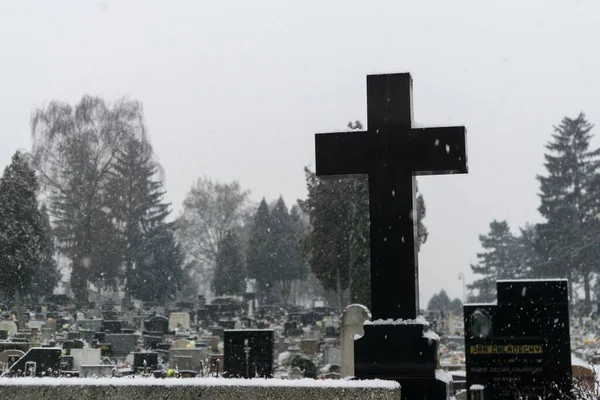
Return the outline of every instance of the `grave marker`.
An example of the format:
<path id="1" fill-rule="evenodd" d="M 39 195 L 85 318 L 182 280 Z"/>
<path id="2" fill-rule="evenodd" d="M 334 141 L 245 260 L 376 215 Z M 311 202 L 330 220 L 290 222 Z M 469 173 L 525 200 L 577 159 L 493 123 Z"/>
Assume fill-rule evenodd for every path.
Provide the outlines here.
<path id="1" fill-rule="evenodd" d="M 268 378 L 272 378 L 274 370 L 274 330 L 225 330 L 224 335 L 224 376 L 228 377 L 251 378 L 255 377 Z"/>
<path id="2" fill-rule="evenodd" d="M 418 296 L 418 265 L 416 251 L 415 185 L 415 175 L 467 173 L 466 136 L 465 127 L 427 128 L 412 128 L 412 81 L 409 74 L 385 74 L 367 76 L 367 109 L 368 131 L 321 134 L 315 135 L 316 155 L 316 174 L 320 177 L 367 174 L 369 183 L 372 318 L 382 322 L 365 326 L 365 335 L 355 342 L 355 373 L 358 378 L 381 378 L 398 380 L 402 386 L 402 399 L 434 398 L 447 398 L 447 383 L 436 379 L 437 353 L 437 341 L 428 339 L 424 334 L 426 322 L 416 319 L 419 311 Z"/>
<path id="3" fill-rule="evenodd" d="M 568 280 L 514 280 L 516 281 L 497 281 L 497 305 L 464 305 L 467 388 L 474 385 L 483 386 L 485 399 L 513 399 L 517 395 L 532 398 L 553 398 L 555 384 L 564 393 L 568 393 L 571 388 L 571 359 L 568 302 Z"/>

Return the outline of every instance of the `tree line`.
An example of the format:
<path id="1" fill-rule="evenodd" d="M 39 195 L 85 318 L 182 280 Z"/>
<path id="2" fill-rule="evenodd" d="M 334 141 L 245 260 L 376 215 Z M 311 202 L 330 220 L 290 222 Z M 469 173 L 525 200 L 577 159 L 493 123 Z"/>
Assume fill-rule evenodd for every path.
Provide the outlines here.
<path id="1" fill-rule="evenodd" d="M 600 245 L 600 150 L 591 147 L 593 126 L 581 112 L 576 118 L 565 117 L 553 130 L 551 137 L 545 147 L 544 161 L 545 174 L 538 175 L 540 204 L 538 210 L 544 219 L 541 223 L 524 225 L 515 235 L 506 220 L 495 220 L 491 222 L 489 232 L 479 237 L 483 251 L 477 254 L 477 263 L 470 266 L 477 278 L 469 287 L 471 301 L 493 301 L 495 297 L 495 281 L 499 279 L 532 278 L 569 278 L 571 303 L 575 302 L 579 289 L 583 294 L 584 305 L 589 308 L 593 298 L 600 299 Z"/>
<path id="2" fill-rule="evenodd" d="M 250 203 L 249 194 L 237 181 L 222 183 L 203 176 L 195 181 L 186 196 L 179 216 L 171 216 L 171 205 L 165 202 L 164 172 L 155 155 L 148 136 L 141 102 L 124 97 L 113 102 L 87 95 L 74 105 L 54 100 L 33 112 L 31 122 L 32 148 L 29 153 L 17 152 L 0 181 L 0 259 L 1 292 L 8 297 L 26 295 L 38 300 L 53 293 L 61 278 L 78 304 L 86 304 L 91 292 L 116 292 L 130 299 L 162 303 L 176 299 L 194 299 L 201 286 L 209 287 L 216 296 L 243 295 L 249 282 L 253 282 L 260 299 L 268 303 L 290 303 L 322 297 L 329 298 L 342 307 L 349 302 L 370 303 L 370 284 L 368 187 L 366 179 L 322 180 L 306 167 L 307 199 L 296 200 L 289 209 L 282 197 L 270 203 L 264 198 L 257 204 Z M 423 223 L 425 208 L 423 197 L 418 195 L 419 246 L 427 240 L 427 231 Z M 349 125 L 353 130 L 361 127 L 359 121 Z"/>

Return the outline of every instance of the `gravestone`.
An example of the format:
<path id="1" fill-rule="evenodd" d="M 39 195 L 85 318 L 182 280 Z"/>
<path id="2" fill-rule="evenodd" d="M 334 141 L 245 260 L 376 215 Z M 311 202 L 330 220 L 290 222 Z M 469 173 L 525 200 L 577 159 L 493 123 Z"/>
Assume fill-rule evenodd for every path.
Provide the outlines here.
<path id="1" fill-rule="evenodd" d="M 165 334 L 169 332 L 169 321 L 166 317 L 158 316 L 153 316 L 144 321 L 144 330 L 150 332 L 157 334 Z"/>
<path id="2" fill-rule="evenodd" d="M 158 353 L 154 352 L 137 352 L 133 354 L 133 366 L 136 371 L 144 370 L 149 371 L 154 370 L 158 368 Z"/>
<path id="3" fill-rule="evenodd" d="M 325 364 L 336 365 L 341 366 L 341 351 L 340 347 L 329 345 L 324 348 L 323 359 Z M 352 374 L 346 376 L 353 376 L 353 372 Z M 353 368 L 353 363 L 352 366 Z"/>
<path id="4" fill-rule="evenodd" d="M 172 344 L 172 348 L 179 349 L 184 348 L 188 348 L 189 344 L 190 346 L 190 341 L 189 341 L 185 339 L 177 339 L 179 340 L 175 340 Z"/>
<path id="5" fill-rule="evenodd" d="M 309 356 L 313 356 L 317 354 L 319 345 L 319 343 L 317 339 L 301 339 L 300 342 L 300 346 L 302 353 Z"/>
<path id="6" fill-rule="evenodd" d="M 118 357 L 124 357 L 135 350 L 137 342 L 137 335 L 133 334 L 105 334 L 105 343 L 112 345 L 113 356 Z"/>
<path id="7" fill-rule="evenodd" d="M 102 326 L 103 322 L 103 320 L 99 319 L 78 319 L 77 321 L 77 325 L 80 330 L 88 330 L 96 332 L 100 330 Z"/>
<path id="8" fill-rule="evenodd" d="M 415 209 L 416 175 L 429 175 L 467 172 L 465 127 L 427 128 L 412 128 L 412 81 L 409 74 L 388 74 L 367 76 L 367 109 L 368 131 L 321 134 L 315 135 L 316 157 L 316 173 L 319 177 L 364 174 L 368 176 L 370 219 L 371 298 L 373 319 L 379 322 L 363 326 L 366 334 L 355 342 L 355 374 L 357 378 L 380 378 L 397 380 L 402 385 L 402 399 L 446 399 L 448 395 L 448 383 L 435 378 L 438 361 L 437 341 L 428 339 L 426 320 L 416 318 L 419 312 L 417 243 Z"/>
<path id="9" fill-rule="evenodd" d="M 264 378 L 272 378 L 274 370 L 274 330 L 225 330 L 224 335 L 224 376 L 228 377 L 249 378 L 259 377 Z"/>
<path id="10" fill-rule="evenodd" d="M 172 312 L 169 316 L 169 329 L 172 330 L 178 329 L 188 331 L 190 328 L 190 314 L 186 312 Z"/>
<path id="11" fill-rule="evenodd" d="M 121 333 L 122 325 L 122 321 L 118 320 L 104 320 L 102 324 L 103 331 L 108 334 L 117 334 Z"/>
<path id="12" fill-rule="evenodd" d="M 174 360 L 180 358 L 189 357 L 189 362 L 191 366 L 187 365 L 187 366 L 178 365 L 180 369 L 194 369 L 199 370 L 202 368 L 205 361 L 208 355 L 208 348 L 171 348 L 169 351 L 169 359 Z"/>
<path id="13" fill-rule="evenodd" d="M 483 386 L 485 399 L 513 399 L 517 395 L 523 398 L 556 398 L 556 388 L 567 394 L 571 388 L 571 358 L 568 301 L 568 280 L 514 280 L 516 281 L 497 281 L 497 304 L 464 306 L 467 379 L 467 388 L 474 385 Z M 474 399 L 469 392 L 469 399 Z"/>
<path id="14" fill-rule="evenodd" d="M 101 363 L 101 350 L 94 348 L 85 347 L 80 349 L 74 348 L 70 350 L 70 354 L 73 358 L 73 369 L 81 371 L 81 366 L 92 365 L 97 365 Z"/>
<path id="15" fill-rule="evenodd" d="M 365 321 L 370 319 L 370 312 L 365 306 L 358 304 L 349 305 L 342 313 L 340 349 L 341 353 L 341 369 L 340 374 L 342 378 L 353 376 L 355 375 L 354 368 L 354 341 L 356 335 L 362 336 L 364 333 L 363 325 Z"/>
<path id="16" fill-rule="evenodd" d="M 17 333 L 18 329 L 17 324 L 13 321 L 8 321 L 4 320 L 6 321 L 0 321 L 0 330 L 5 331 L 7 332 L 7 336 L 12 336 Z"/>

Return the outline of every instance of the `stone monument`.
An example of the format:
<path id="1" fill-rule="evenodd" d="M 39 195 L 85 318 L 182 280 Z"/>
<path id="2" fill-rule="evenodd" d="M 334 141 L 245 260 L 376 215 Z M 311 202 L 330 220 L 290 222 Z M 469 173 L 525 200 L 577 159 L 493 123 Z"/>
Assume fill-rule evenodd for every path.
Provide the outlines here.
<path id="1" fill-rule="evenodd" d="M 356 335 L 361 336 L 364 334 L 363 325 L 365 321 L 370 319 L 370 312 L 365 306 L 358 304 L 352 304 L 347 307 L 342 314 L 340 342 L 341 354 L 340 377 L 343 378 L 355 376 L 354 367 L 354 342 Z"/>
<path id="2" fill-rule="evenodd" d="M 495 400 L 521 398 L 540 398 L 549 399 L 566 398 L 561 394 L 570 393 L 572 386 L 572 375 L 567 280 L 510 280 L 497 282 L 497 304 L 477 304 L 464 306 L 467 387 L 482 386 L 485 399 Z M 469 391 L 468 396 L 469 400 L 475 400 L 475 396 Z"/>
<path id="3" fill-rule="evenodd" d="M 316 153 L 316 174 L 320 177 L 367 174 L 369 183 L 371 287 L 373 324 L 365 325 L 365 336 L 355 341 L 355 374 L 357 378 L 376 378 L 397 380 L 402 385 L 402 399 L 445 399 L 449 397 L 447 381 L 436 379 L 438 359 L 437 342 L 426 333 L 427 324 L 423 318 L 416 319 L 419 312 L 418 277 L 415 206 L 416 175 L 467 173 L 466 132 L 465 127 L 412 128 L 412 81 L 409 74 L 387 74 L 367 76 L 367 105 L 368 131 L 319 134 L 315 137 Z"/>

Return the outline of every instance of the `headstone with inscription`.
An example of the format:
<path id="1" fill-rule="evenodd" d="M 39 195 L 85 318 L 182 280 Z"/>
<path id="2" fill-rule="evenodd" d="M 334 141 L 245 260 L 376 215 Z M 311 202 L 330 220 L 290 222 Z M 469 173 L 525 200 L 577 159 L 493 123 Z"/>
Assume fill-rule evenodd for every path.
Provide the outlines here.
<path id="1" fill-rule="evenodd" d="M 467 173 L 466 132 L 464 127 L 412 128 L 412 81 L 409 74 L 386 74 L 367 76 L 367 110 L 368 130 L 339 133 L 317 134 L 315 138 L 316 152 L 316 174 L 321 177 L 329 176 L 338 179 L 342 175 L 367 175 L 369 188 L 371 289 L 372 316 L 375 322 L 365 326 L 365 335 L 355 341 L 355 374 L 357 378 L 395 379 L 402 385 L 402 399 L 447 399 L 449 395 L 448 383 L 436 369 L 438 364 L 438 342 L 428 333 L 426 320 L 417 317 L 419 312 L 417 243 L 415 209 L 416 175 Z"/>
<path id="2" fill-rule="evenodd" d="M 261 377 L 262 378 L 272 378 L 274 371 L 274 330 L 225 330 L 224 335 L 224 376 L 228 377 L 247 378 Z"/>
<path id="3" fill-rule="evenodd" d="M 478 385 L 484 387 L 484 396 L 486 400 L 525 398 L 558 398 L 557 389 L 563 393 L 568 393 L 571 388 L 571 358 L 568 301 L 568 280 L 514 280 L 497 282 L 497 304 L 464 305 L 467 387 Z"/>

